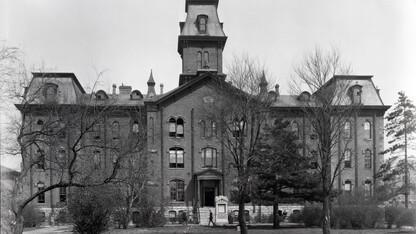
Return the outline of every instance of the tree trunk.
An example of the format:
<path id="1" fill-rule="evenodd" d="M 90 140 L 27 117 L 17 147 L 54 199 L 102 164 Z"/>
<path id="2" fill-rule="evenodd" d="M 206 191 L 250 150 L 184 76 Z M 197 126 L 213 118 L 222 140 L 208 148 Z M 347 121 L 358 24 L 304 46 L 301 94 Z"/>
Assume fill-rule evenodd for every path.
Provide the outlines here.
<path id="1" fill-rule="evenodd" d="M 324 194 L 323 207 L 323 213 L 322 228 L 323 234 L 330 234 L 330 198 L 329 193 L 325 192 Z"/>
<path id="2" fill-rule="evenodd" d="M 239 191 L 239 210 L 238 217 L 240 229 L 240 234 L 248 234 L 247 227 L 244 216 L 245 207 L 244 198 L 244 191 Z"/>
<path id="3" fill-rule="evenodd" d="M 13 229 L 12 229 L 14 234 L 21 234 L 23 233 L 24 223 L 24 219 L 22 215 L 22 210 L 20 210 L 16 213 L 15 214 L 15 224 L 13 225 Z"/>
<path id="4" fill-rule="evenodd" d="M 279 212 L 279 207 L 278 202 L 275 201 L 273 205 L 273 229 L 278 229 L 280 227 Z"/>
<path id="5" fill-rule="evenodd" d="M 130 219 L 130 204 L 131 203 L 127 202 L 126 213 L 125 211 L 123 222 L 123 229 L 127 229 L 128 227 L 128 226 Z"/>

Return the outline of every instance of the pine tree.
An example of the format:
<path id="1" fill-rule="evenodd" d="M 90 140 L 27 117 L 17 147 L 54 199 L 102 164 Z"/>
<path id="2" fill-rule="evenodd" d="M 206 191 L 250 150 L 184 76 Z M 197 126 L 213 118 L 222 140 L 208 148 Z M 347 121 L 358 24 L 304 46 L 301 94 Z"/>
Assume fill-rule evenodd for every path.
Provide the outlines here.
<path id="1" fill-rule="evenodd" d="M 311 191 L 318 186 L 319 179 L 314 170 L 310 170 L 309 158 L 300 155 L 299 151 L 302 146 L 297 142 L 298 138 L 290 129 L 290 123 L 281 119 L 277 119 L 273 126 L 266 127 L 263 136 L 257 149 L 257 153 L 253 160 L 255 165 L 253 170 L 255 177 L 255 185 L 253 191 L 257 191 L 252 195 L 256 200 L 260 200 L 264 204 L 273 205 L 273 227 L 278 229 L 279 225 L 278 206 L 279 202 L 285 201 L 300 202 L 305 200 L 310 200 L 316 192 Z"/>
<path id="2" fill-rule="evenodd" d="M 415 166 L 414 163 L 409 163 L 408 156 L 408 150 L 411 146 L 414 139 L 414 134 L 416 131 L 416 108 L 410 99 L 406 96 L 404 92 L 399 92 L 399 97 L 398 101 L 394 106 L 392 111 L 387 115 L 386 120 L 388 121 L 386 125 L 386 132 L 387 137 L 393 137 L 388 143 L 392 145 L 382 153 L 385 154 L 389 153 L 393 155 L 381 166 L 378 175 L 385 181 L 393 182 L 395 178 L 404 174 L 404 182 L 393 194 L 405 194 L 405 207 L 407 210 L 409 201 L 408 201 L 410 185 L 409 184 L 409 169 L 415 170 Z"/>

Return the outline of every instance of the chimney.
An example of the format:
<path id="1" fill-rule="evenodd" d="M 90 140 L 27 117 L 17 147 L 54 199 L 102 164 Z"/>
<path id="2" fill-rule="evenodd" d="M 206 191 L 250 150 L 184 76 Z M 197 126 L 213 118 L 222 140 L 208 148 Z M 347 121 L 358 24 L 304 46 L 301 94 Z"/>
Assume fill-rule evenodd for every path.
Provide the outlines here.
<path id="1" fill-rule="evenodd" d="M 162 82 L 160 85 L 160 95 L 164 94 L 163 93 L 163 90 L 164 86 Z"/>
<path id="2" fill-rule="evenodd" d="M 278 84 L 277 84 L 275 86 L 275 90 L 277 98 L 279 95 L 280 97 L 279 86 Z"/>
<path id="3" fill-rule="evenodd" d="M 116 93 L 116 86 L 117 88 L 116 84 L 113 84 L 112 87 L 113 88 L 112 93 L 114 96 Z"/>
<path id="4" fill-rule="evenodd" d="M 124 84 L 121 85 L 123 86 L 119 86 L 119 94 L 122 95 L 130 95 L 132 91 L 132 87 L 130 86 L 124 86 Z"/>
<path id="5" fill-rule="evenodd" d="M 377 94 L 380 95 L 380 90 L 377 85 L 376 90 Z"/>

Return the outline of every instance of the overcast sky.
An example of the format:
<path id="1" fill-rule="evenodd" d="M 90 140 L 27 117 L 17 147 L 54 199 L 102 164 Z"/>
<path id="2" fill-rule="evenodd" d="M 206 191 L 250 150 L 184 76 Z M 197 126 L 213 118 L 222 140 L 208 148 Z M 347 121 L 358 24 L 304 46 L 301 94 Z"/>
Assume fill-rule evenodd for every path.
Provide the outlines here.
<path id="1" fill-rule="evenodd" d="M 385 104 L 391 105 L 397 100 L 397 91 L 404 90 L 414 101 L 416 98 L 416 0 L 350 0 L 346 1 L 330 0 L 220 0 L 218 11 L 220 20 L 224 23 L 224 31 L 228 38 L 224 53 L 225 62 L 231 59 L 233 54 L 246 53 L 264 62 L 273 81 L 279 84 L 283 93 L 288 93 L 287 85 L 294 66 L 309 51 L 313 50 L 316 45 L 325 48 L 335 45 L 340 48 L 344 60 L 352 64 L 353 73 L 357 75 L 374 75 L 373 81 L 381 90 L 381 95 Z M 146 94 L 147 88 L 146 83 L 152 68 L 157 87 L 164 82 L 166 92 L 178 86 L 179 75 L 181 71 L 181 60 L 177 50 L 177 42 L 179 31 L 179 22 L 185 20 L 185 0 L 0 0 L 0 40 L 6 40 L 24 51 L 27 65 L 44 63 L 59 72 L 74 72 L 84 87 L 88 87 L 95 79 L 94 67 L 99 71 L 105 70 L 105 76 L 101 83 L 104 90 L 110 91 L 112 83 L 130 85 Z"/>

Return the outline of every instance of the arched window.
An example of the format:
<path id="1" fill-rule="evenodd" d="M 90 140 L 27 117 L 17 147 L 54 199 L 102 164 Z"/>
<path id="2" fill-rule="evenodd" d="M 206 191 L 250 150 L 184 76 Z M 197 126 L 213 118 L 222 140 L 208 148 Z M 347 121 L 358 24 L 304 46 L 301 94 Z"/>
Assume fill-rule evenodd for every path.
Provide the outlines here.
<path id="1" fill-rule="evenodd" d="M 318 168 L 318 152 L 315 150 L 311 150 L 313 151 L 310 151 L 312 159 L 310 160 L 312 160 L 311 163 L 310 162 L 312 168 L 314 169 Z"/>
<path id="2" fill-rule="evenodd" d="M 372 151 L 370 149 L 366 149 L 364 152 L 364 168 L 367 169 L 371 169 L 372 167 Z"/>
<path id="3" fill-rule="evenodd" d="M 202 54 L 199 50 L 199 52 L 197 52 L 197 69 L 202 69 Z"/>
<path id="4" fill-rule="evenodd" d="M 37 122 L 37 125 L 44 125 L 44 124 L 43 120 L 39 119 Z"/>
<path id="5" fill-rule="evenodd" d="M 59 190 L 59 201 L 62 202 L 66 202 L 66 187 L 60 187 Z"/>
<path id="6" fill-rule="evenodd" d="M 153 144 L 154 144 L 154 119 L 155 118 L 151 117 L 149 119 L 149 135 L 150 143 Z"/>
<path id="7" fill-rule="evenodd" d="M 352 135 L 351 128 L 351 122 L 347 121 L 346 121 L 344 125 L 344 138 L 346 139 L 350 139 Z"/>
<path id="8" fill-rule="evenodd" d="M 316 129 L 316 122 L 311 122 L 310 125 L 310 139 L 312 140 L 316 140 L 317 136 Z"/>
<path id="9" fill-rule="evenodd" d="M 37 153 L 37 168 L 40 169 L 45 170 L 46 163 L 45 160 L 45 152 L 43 150 L 39 149 L 38 148 L 36 155 Z"/>
<path id="10" fill-rule="evenodd" d="M 169 182 L 170 188 L 170 200 L 173 201 L 184 201 L 184 190 L 185 192 L 184 185 L 184 181 L 180 180 L 173 180 Z"/>
<path id="11" fill-rule="evenodd" d="M 347 149 L 346 151 L 345 149 L 344 156 L 344 167 L 347 168 L 351 168 L 351 151 Z"/>
<path id="12" fill-rule="evenodd" d="M 116 121 L 115 120 L 112 124 L 112 138 L 115 139 L 119 139 L 120 135 L 120 124 Z"/>
<path id="13" fill-rule="evenodd" d="M 42 193 L 38 195 L 38 203 L 45 203 L 45 193 Z M 38 182 L 37 185 L 38 191 L 42 191 L 44 189 L 45 185 L 43 182 Z"/>
<path id="14" fill-rule="evenodd" d="M 57 94 L 57 90 L 58 86 L 54 84 L 46 84 L 45 89 L 45 98 L 46 102 L 55 102 L 56 100 Z"/>
<path id="15" fill-rule="evenodd" d="M 169 149 L 169 167 L 172 168 L 184 168 L 184 152 L 183 148 L 178 147 L 174 147 Z"/>
<path id="16" fill-rule="evenodd" d="M 182 118 L 178 118 L 176 122 L 177 123 L 176 130 L 176 136 L 179 137 L 184 137 L 184 122 Z"/>
<path id="17" fill-rule="evenodd" d="M 200 131 L 201 137 L 205 137 L 206 135 L 205 133 L 206 129 L 206 125 L 205 120 L 201 120 L 200 123 Z"/>
<path id="18" fill-rule="evenodd" d="M 101 137 L 101 124 L 99 123 L 95 123 L 93 126 L 93 132 L 94 136 L 93 137 L 95 140 L 99 140 Z"/>
<path id="19" fill-rule="evenodd" d="M 367 179 L 366 181 L 365 179 L 364 186 L 364 195 L 367 197 L 372 195 L 372 184 L 371 180 Z"/>
<path id="20" fill-rule="evenodd" d="M 93 169 L 95 170 L 99 170 L 101 167 L 101 156 L 100 151 L 96 150 L 93 153 Z"/>
<path id="21" fill-rule="evenodd" d="M 209 54 L 206 50 L 204 53 L 204 67 L 205 69 L 209 69 L 210 68 L 209 55 Z"/>
<path id="22" fill-rule="evenodd" d="M 176 211 L 172 210 L 168 212 L 169 216 L 169 222 L 172 222 L 173 223 L 177 221 L 177 215 Z"/>
<path id="23" fill-rule="evenodd" d="M 364 138 L 367 139 L 372 139 L 372 125 L 370 121 L 366 121 L 365 123 L 364 121 Z"/>
<path id="24" fill-rule="evenodd" d="M 206 27 L 207 21 L 206 17 L 200 17 L 199 20 L 199 31 L 201 34 L 205 34 L 206 32 Z"/>
<path id="25" fill-rule="evenodd" d="M 216 168 L 217 166 L 217 150 L 214 148 L 208 147 L 203 149 L 202 149 L 201 153 L 202 159 L 201 157 L 202 163 L 204 168 Z"/>
<path id="26" fill-rule="evenodd" d="M 176 135 L 176 119 L 172 117 L 172 118 L 169 119 L 169 136 L 171 137 L 175 137 Z"/>
<path id="27" fill-rule="evenodd" d="M 361 104 L 362 88 L 362 86 L 357 84 L 357 85 L 352 86 L 348 91 L 348 93 L 350 97 L 352 104 Z"/>
<path id="28" fill-rule="evenodd" d="M 133 134 L 138 134 L 139 132 L 139 124 L 137 120 L 135 120 L 133 124 L 132 129 Z"/>
<path id="29" fill-rule="evenodd" d="M 352 184 L 351 180 L 346 180 L 344 183 L 344 191 L 350 192 L 352 189 Z"/>
<path id="30" fill-rule="evenodd" d="M 292 125 L 292 130 L 298 139 L 299 137 L 300 139 L 300 131 L 299 124 L 297 122 L 293 122 Z"/>
<path id="31" fill-rule="evenodd" d="M 212 136 L 216 136 L 217 134 L 217 128 L 216 123 L 217 122 L 213 121 L 211 123 L 211 130 Z"/>

